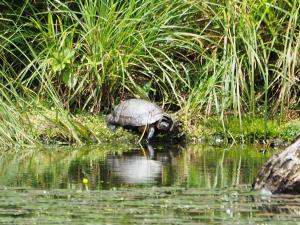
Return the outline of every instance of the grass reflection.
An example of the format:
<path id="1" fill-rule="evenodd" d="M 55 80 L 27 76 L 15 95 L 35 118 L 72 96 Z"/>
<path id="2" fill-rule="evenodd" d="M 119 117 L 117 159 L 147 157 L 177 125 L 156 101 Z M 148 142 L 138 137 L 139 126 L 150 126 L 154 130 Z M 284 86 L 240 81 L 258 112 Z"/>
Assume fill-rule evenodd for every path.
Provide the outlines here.
<path id="1" fill-rule="evenodd" d="M 268 156 L 261 153 L 255 147 L 247 146 L 236 146 L 229 148 L 218 148 L 210 146 L 196 145 L 189 145 L 184 152 L 182 151 L 181 155 L 174 160 L 169 170 L 173 177 L 171 183 L 178 185 L 185 185 L 188 187 L 199 187 L 211 189 L 212 188 L 221 188 L 232 187 L 240 185 L 251 184 L 257 173 L 258 169 Z M 163 184 L 167 184 L 166 177 Z"/>
<path id="2" fill-rule="evenodd" d="M 137 149 L 131 153 L 125 146 L 120 146 L 103 145 L 101 146 L 90 146 L 82 148 L 75 148 L 69 147 L 53 149 L 40 149 L 36 150 L 30 149 L 21 152 L 15 151 L 0 152 L 0 186 L 20 187 L 78 189 L 82 187 L 82 179 L 87 177 L 90 189 L 110 189 L 116 187 L 128 187 L 144 185 L 171 186 L 196 187 L 210 189 L 234 187 L 241 185 L 250 185 L 257 173 L 257 171 L 268 156 L 261 153 L 255 147 L 245 146 L 235 146 L 230 148 L 226 148 L 198 145 L 190 145 L 185 147 L 171 146 L 166 147 L 154 146 L 155 150 L 155 154 L 150 162 L 145 152 Z"/>
<path id="3" fill-rule="evenodd" d="M 17 187 L 50 188 L 73 188 L 74 184 L 76 185 L 81 184 L 82 178 L 74 180 L 74 176 L 70 176 L 70 169 L 75 162 L 80 162 L 83 164 L 88 164 L 90 168 L 94 163 L 94 162 L 99 160 L 103 161 L 108 153 L 120 154 L 129 150 L 124 147 L 126 146 L 110 145 L 104 145 L 100 146 L 88 146 L 79 148 L 67 147 L 35 149 L 25 149 L 13 151 L 14 150 L 6 151 L 0 151 L 0 185 L 3 186 Z M 95 171 L 97 174 L 99 171 Z"/>

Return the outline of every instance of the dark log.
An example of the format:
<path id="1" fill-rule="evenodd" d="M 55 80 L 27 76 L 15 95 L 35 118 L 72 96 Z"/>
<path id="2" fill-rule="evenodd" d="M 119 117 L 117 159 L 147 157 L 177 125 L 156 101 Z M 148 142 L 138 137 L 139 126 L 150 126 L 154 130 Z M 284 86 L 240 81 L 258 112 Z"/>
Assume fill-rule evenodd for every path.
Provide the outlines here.
<path id="1" fill-rule="evenodd" d="M 274 194 L 284 193 L 293 194 L 300 194 L 300 134 L 292 144 L 280 153 L 273 156 L 267 161 L 259 173 L 253 185 L 253 189 L 256 190 L 266 189 L 267 190 Z"/>

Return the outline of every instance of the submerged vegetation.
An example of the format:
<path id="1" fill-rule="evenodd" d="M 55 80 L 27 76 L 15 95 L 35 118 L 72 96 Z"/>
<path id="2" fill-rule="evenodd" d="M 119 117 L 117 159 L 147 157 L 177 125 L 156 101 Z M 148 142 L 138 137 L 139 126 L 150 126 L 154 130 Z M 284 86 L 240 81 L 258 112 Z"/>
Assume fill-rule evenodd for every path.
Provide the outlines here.
<path id="1" fill-rule="evenodd" d="M 106 113 L 116 103 L 129 97 L 147 98 L 160 103 L 166 110 L 177 111 L 186 127 L 191 130 L 201 129 L 203 121 L 213 116 L 219 124 L 214 133 L 242 136 L 258 131 L 247 127 L 247 117 L 259 119 L 250 124 L 259 123 L 259 137 L 278 136 L 288 139 L 300 130 L 299 122 L 282 126 L 284 130 L 271 130 L 277 125 L 268 126 L 268 120 L 275 119 L 283 122 L 292 113 L 298 118 L 300 65 L 299 56 L 300 41 L 299 0 L 248 1 L 206 1 L 162 0 L 158 1 L 132 0 L 119 1 L 115 0 L 27 1 L 5 0 L 0 3 L 1 10 L 0 15 L 0 145 L 41 143 L 45 139 L 35 127 L 36 121 L 31 120 L 37 111 L 58 131 L 54 136 L 61 133 L 64 142 L 70 141 L 78 144 L 95 140 L 94 132 L 86 123 L 84 127 L 75 117 L 84 113 Z M 96 137 L 96 142 L 102 142 L 108 139 L 106 130 L 100 131 L 103 120 L 90 116 L 91 125 L 99 124 L 100 135 Z M 226 122 L 228 115 L 235 118 L 234 127 Z"/>

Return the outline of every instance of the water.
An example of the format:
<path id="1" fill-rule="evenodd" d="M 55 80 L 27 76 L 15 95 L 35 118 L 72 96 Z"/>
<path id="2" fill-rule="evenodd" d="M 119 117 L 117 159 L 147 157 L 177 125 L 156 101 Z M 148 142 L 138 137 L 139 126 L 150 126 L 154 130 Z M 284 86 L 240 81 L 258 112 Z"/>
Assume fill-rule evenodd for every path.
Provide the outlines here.
<path id="1" fill-rule="evenodd" d="M 271 153 L 264 153 L 259 147 L 241 146 L 226 148 L 199 145 L 179 146 L 168 146 L 156 145 L 149 149 L 145 148 L 127 149 L 104 145 L 81 148 L 62 148 L 21 150 L 17 151 L 9 150 L 0 152 L 0 224 L 156 224 L 300 224 L 300 196 L 282 195 L 272 196 L 263 193 L 251 191 L 251 185 L 259 169 Z M 82 183 L 83 178 L 89 179 L 87 184 Z"/>

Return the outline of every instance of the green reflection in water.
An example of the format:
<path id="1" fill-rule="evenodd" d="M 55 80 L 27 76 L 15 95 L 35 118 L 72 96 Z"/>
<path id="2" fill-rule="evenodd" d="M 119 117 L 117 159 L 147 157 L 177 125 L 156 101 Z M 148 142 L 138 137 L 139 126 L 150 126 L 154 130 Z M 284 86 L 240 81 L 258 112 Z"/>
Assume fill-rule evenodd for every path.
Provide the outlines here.
<path id="1" fill-rule="evenodd" d="M 217 188 L 223 188 L 243 184 L 250 184 L 253 180 L 257 173 L 257 171 L 268 156 L 263 154 L 254 147 L 246 146 L 236 146 L 229 148 L 219 148 L 208 146 L 191 145 L 193 146 L 188 146 L 186 151 L 183 151 L 180 157 L 176 158 L 177 161 L 170 170 L 172 171 L 173 181 L 171 182 L 178 184 L 186 183 L 187 187 Z"/>
<path id="2" fill-rule="evenodd" d="M 73 163 L 81 162 L 78 164 L 88 164 L 91 168 L 97 161 L 103 161 L 108 153 L 112 154 L 120 154 L 129 150 L 121 146 L 101 145 L 103 146 L 88 146 L 80 148 L 65 147 L 41 149 L 26 149 L 14 151 L 12 150 L 0 152 L 0 186 L 17 187 L 28 187 L 45 189 L 56 188 L 71 189 L 76 188 L 81 184 L 81 180 L 84 175 L 82 171 L 77 171 L 75 170 L 70 172 Z M 77 180 L 76 174 L 80 174 Z"/>
<path id="3" fill-rule="evenodd" d="M 297 224 L 300 218 L 300 196 L 262 196 L 258 193 L 250 192 L 251 184 L 262 163 L 270 156 L 262 154 L 257 148 L 247 146 L 245 147 L 237 146 L 227 149 L 196 145 L 191 145 L 184 148 L 179 146 L 155 146 L 156 152 L 150 161 L 146 150 L 137 149 L 129 152 L 127 148 L 114 146 L 92 146 L 76 149 L 68 148 L 33 150 L 23 150 L 19 152 L 1 152 L 0 159 L 0 224 L 51 224 L 55 223 L 78 224 L 225 224 Z M 89 181 L 87 189 L 81 182 L 83 177 L 87 177 Z"/>
<path id="4" fill-rule="evenodd" d="M 249 185 L 253 180 L 259 168 L 266 159 L 266 156 L 254 148 L 238 146 L 226 149 L 197 145 L 191 145 L 184 148 L 180 146 L 169 146 L 162 149 L 158 145 L 152 160 L 150 160 L 146 150 L 137 149 L 130 152 L 126 149 L 119 147 L 106 145 L 104 146 L 92 146 L 76 149 L 68 148 L 33 150 L 22 150 L 22 152 L 1 152 L 0 159 L 0 185 L 14 187 L 31 187 L 45 189 L 53 188 L 74 189 L 79 188 L 84 177 L 89 178 L 89 189 L 109 189 L 115 187 L 125 187 L 150 185 L 163 186 L 176 186 L 210 188 L 221 188 L 230 187 L 242 184 Z"/>

